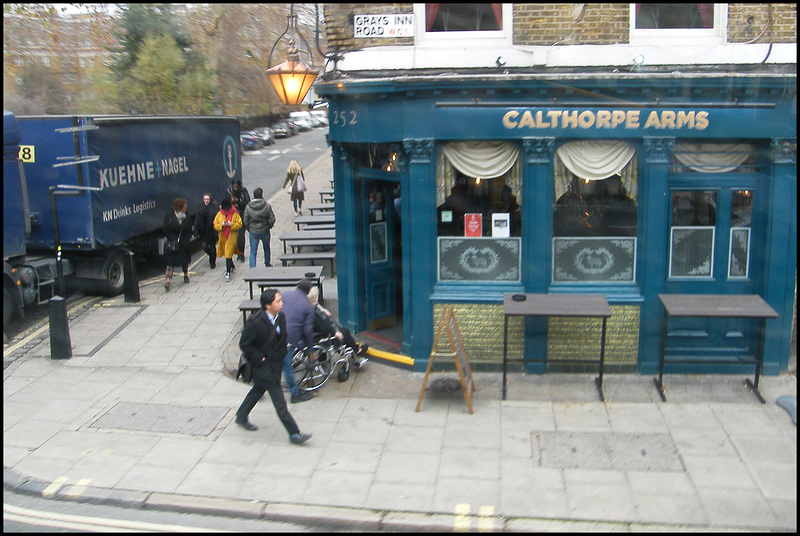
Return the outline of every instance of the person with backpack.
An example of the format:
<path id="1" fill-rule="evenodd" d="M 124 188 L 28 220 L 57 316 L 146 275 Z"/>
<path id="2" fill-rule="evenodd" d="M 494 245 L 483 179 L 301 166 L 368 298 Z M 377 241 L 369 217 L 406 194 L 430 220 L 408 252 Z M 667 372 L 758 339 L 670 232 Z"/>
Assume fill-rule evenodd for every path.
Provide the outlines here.
<path id="1" fill-rule="evenodd" d="M 263 199 L 263 189 L 259 187 L 254 190 L 253 195 L 253 199 L 247 205 L 244 212 L 243 223 L 244 229 L 248 230 L 250 243 L 249 266 L 253 269 L 256 265 L 257 252 L 259 242 L 262 242 L 264 253 L 264 265 L 271 268 L 270 231 L 276 220 L 272 207 L 267 201 Z"/>

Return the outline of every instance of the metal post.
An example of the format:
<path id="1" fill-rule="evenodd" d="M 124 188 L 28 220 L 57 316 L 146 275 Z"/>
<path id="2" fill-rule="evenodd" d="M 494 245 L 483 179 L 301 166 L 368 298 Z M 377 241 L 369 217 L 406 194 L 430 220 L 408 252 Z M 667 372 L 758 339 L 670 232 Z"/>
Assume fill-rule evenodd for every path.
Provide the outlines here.
<path id="1" fill-rule="evenodd" d="M 124 258 L 124 301 L 127 303 L 138 303 L 140 299 L 138 280 L 136 269 L 135 257 L 134 253 L 129 251 L 127 255 Z"/>
<path id="2" fill-rule="evenodd" d="M 66 305 L 66 301 L 63 297 L 55 296 L 49 300 L 49 321 L 50 339 L 51 359 L 67 359 L 72 357 L 71 339 L 70 337 Z"/>
<path id="3" fill-rule="evenodd" d="M 51 205 L 54 245 L 56 252 L 56 262 L 57 272 L 58 290 L 60 296 L 65 296 L 66 292 L 65 293 L 62 262 L 62 251 L 60 243 L 57 208 L 55 186 L 50 186 L 49 191 Z"/>

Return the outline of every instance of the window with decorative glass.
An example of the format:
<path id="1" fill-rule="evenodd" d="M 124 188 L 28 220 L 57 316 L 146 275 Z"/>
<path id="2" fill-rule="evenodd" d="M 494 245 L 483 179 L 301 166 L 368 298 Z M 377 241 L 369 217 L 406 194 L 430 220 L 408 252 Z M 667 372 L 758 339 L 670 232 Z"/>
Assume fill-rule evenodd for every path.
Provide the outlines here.
<path id="1" fill-rule="evenodd" d="M 605 141 L 579 141 L 566 143 L 557 149 L 554 166 L 553 239 L 553 255 L 552 276 L 553 282 L 597 282 L 614 283 L 635 281 L 638 209 L 637 205 L 638 165 L 634 148 L 625 142 L 609 140 Z"/>
<path id="2" fill-rule="evenodd" d="M 522 209 L 521 186 L 521 161 L 517 147 L 512 143 L 501 141 L 464 141 L 447 143 L 439 152 L 437 163 L 437 216 L 440 281 L 496 282 L 519 282 L 521 278 L 521 229 Z"/>

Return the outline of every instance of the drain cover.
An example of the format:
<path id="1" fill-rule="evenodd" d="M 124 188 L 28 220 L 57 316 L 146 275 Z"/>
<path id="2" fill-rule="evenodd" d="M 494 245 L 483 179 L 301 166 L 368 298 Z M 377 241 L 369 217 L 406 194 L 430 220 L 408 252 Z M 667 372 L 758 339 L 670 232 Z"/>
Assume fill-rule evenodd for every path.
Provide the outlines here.
<path id="1" fill-rule="evenodd" d="M 231 408 L 192 406 L 183 406 L 172 404 L 120 402 L 89 426 L 95 428 L 118 429 L 164 433 L 169 433 L 205 436 L 211 433 Z"/>
<path id="2" fill-rule="evenodd" d="M 534 459 L 540 467 L 591 469 L 615 469 L 645 471 L 683 471 L 683 464 L 675 446 L 668 434 L 581 433 L 546 432 L 533 434 Z"/>

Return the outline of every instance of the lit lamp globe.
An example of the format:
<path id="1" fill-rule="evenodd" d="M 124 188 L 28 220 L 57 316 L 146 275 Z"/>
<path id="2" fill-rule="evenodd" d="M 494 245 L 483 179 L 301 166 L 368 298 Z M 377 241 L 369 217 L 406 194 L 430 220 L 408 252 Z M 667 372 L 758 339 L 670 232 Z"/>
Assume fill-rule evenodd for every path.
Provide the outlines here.
<path id="1" fill-rule="evenodd" d="M 284 104 L 296 105 L 301 103 L 310 89 L 318 74 L 319 70 L 312 69 L 299 61 L 288 60 L 266 71 L 269 79 L 279 97 Z"/>

